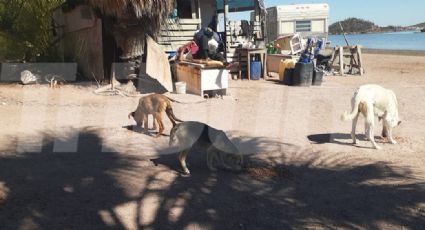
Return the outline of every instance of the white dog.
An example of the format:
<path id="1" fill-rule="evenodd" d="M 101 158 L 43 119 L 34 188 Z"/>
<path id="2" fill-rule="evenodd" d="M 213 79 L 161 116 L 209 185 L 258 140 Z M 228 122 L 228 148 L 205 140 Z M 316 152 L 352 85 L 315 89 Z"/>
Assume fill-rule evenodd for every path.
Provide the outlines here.
<path id="1" fill-rule="evenodd" d="M 396 97 L 393 91 L 384 88 L 378 85 L 369 84 L 367 85 L 363 85 L 358 88 L 354 94 L 351 101 L 352 109 L 351 113 L 346 112 L 340 117 L 344 120 L 352 120 L 352 130 L 351 134 L 354 145 L 356 141 L 355 131 L 358 118 L 361 112 L 365 118 L 365 131 L 366 139 L 368 139 L 372 142 L 374 149 L 381 149 L 381 147 L 377 145 L 374 139 L 374 116 L 377 115 L 379 120 L 383 119 L 383 127 L 382 136 L 388 136 L 390 143 L 394 144 L 398 143 L 392 138 L 392 129 L 400 124 L 398 112 L 398 105 Z"/>

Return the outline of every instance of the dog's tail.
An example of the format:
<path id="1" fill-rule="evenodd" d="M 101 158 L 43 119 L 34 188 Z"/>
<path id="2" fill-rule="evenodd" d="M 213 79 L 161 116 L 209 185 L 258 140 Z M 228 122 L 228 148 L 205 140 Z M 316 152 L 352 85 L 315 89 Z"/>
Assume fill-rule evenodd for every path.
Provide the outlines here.
<path id="1" fill-rule="evenodd" d="M 173 128 L 176 124 L 176 121 L 180 122 L 184 122 L 183 121 L 177 118 L 174 114 L 171 106 L 167 106 L 165 110 L 166 113 L 168 117 L 173 124 Z"/>
<path id="2" fill-rule="evenodd" d="M 131 119 L 131 117 L 134 117 L 135 113 L 136 112 L 130 112 L 128 115 L 128 119 Z"/>
<path id="3" fill-rule="evenodd" d="M 359 106 L 361 101 L 355 96 L 352 103 L 352 109 L 351 113 L 345 112 L 341 116 L 341 120 L 345 121 L 349 120 L 353 120 L 357 115 L 359 112 Z"/>
<path id="4" fill-rule="evenodd" d="M 206 102 L 207 100 L 205 99 L 201 101 L 193 102 L 184 102 L 176 100 L 170 97 L 163 94 L 163 95 L 169 99 L 170 101 L 181 104 L 197 104 Z"/>

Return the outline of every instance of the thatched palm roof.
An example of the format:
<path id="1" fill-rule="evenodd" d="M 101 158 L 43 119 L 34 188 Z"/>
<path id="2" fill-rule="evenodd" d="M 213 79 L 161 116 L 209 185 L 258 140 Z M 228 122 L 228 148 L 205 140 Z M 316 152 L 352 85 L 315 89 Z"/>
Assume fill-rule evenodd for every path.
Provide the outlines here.
<path id="1" fill-rule="evenodd" d="M 159 31 L 162 24 L 164 24 L 169 14 L 173 8 L 174 4 L 174 0 L 87 0 L 88 4 L 94 7 L 99 9 L 104 15 L 113 16 L 119 18 L 127 18 L 129 14 L 134 17 L 145 23 L 142 23 L 150 27 L 150 32 L 155 33 Z"/>

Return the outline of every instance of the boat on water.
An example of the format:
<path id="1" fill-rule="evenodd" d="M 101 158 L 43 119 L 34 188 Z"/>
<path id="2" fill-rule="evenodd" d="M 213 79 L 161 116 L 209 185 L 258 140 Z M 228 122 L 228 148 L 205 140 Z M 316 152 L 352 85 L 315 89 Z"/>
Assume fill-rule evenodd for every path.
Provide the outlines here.
<path id="1" fill-rule="evenodd" d="M 425 33 L 425 28 L 424 28 L 419 31 Z"/>

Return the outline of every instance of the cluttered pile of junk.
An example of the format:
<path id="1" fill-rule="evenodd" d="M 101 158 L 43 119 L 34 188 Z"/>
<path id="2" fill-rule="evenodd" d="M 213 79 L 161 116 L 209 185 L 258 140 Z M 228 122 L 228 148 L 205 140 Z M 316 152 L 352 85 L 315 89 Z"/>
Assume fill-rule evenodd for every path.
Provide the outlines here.
<path id="1" fill-rule="evenodd" d="M 172 72 L 173 79 L 175 82 L 176 93 L 183 93 L 183 94 L 187 92 L 207 98 L 213 96 L 220 96 L 227 95 L 228 81 L 228 75 L 231 69 L 239 64 L 235 62 L 228 62 L 225 56 L 225 44 L 219 34 L 209 27 L 203 27 L 195 33 L 192 40 L 179 47 L 176 52 L 169 52 L 169 60 Z"/>
<path id="2" fill-rule="evenodd" d="M 350 46 L 347 40 L 347 46 L 330 47 L 330 42 L 323 38 L 309 37 L 303 38 L 298 33 L 281 35 L 275 40 L 267 44 L 268 64 L 269 71 L 277 73 L 279 77 L 279 81 L 284 84 L 290 86 L 320 86 L 324 80 L 324 76 L 328 76 L 363 75 L 364 71 L 361 65 L 361 51 L 360 46 Z"/>
<path id="3" fill-rule="evenodd" d="M 169 61 L 177 61 L 182 62 L 193 63 L 203 65 L 210 67 L 226 67 L 231 68 L 230 63 L 227 63 L 224 54 L 224 43 L 220 35 L 211 28 L 209 27 L 204 27 L 196 32 L 194 35 L 193 40 L 188 42 L 182 46 L 177 49 L 176 55 L 171 57 Z"/>

